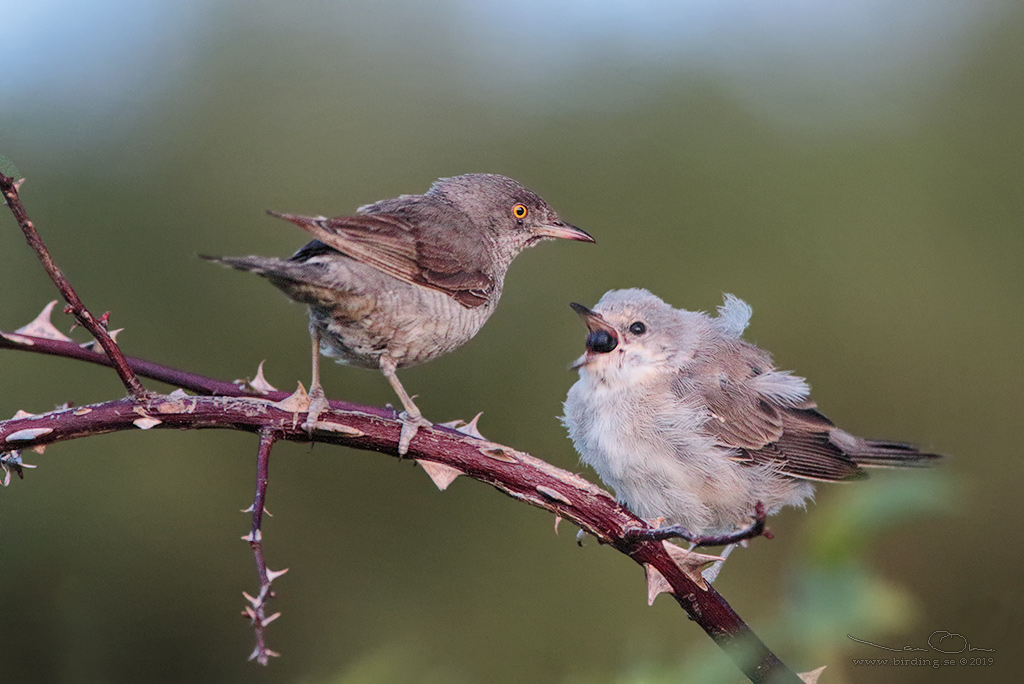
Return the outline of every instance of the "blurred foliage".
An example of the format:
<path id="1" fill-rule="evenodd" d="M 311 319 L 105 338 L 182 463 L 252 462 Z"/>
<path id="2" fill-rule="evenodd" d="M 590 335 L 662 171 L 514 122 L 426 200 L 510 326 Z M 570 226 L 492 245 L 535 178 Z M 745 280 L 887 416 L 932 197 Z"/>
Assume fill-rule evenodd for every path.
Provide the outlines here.
<path id="1" fill-rule="evenodd" d="M 110 310 L 125 352 L 227 379 L 252 375 L 265 358 L 270 382 L 288 388 L 309 375 L 305 314 L 261 280 L 203 264 L 195 254 L 290 254 L 306 237 L 264 209 L 341 215 L 368 201 L 424 190 L 435 177 L 473 171 L 501 172 L 521 180 L 599 240 L 597 245 L 547 243 L 517 259 L 496 314 L 472 344 L 401 377 L 426 415 L 438 421 L 484 413 L 481 431 L 568 469 L 579 466 L 557 417 L 584 336 L 567 302 L 592 303 L 612 287 L 645 286 L 678 307 L 711 310 L 731 291 L 755 308 L 749 337 L 810 382 L 824 412 L 852 433 L 918 442 L 949 457 L 935 474 L 878 472 L 866 483 L 819 488 L 819 504 L 774 518 L 775 541 L 755 543 L 732 558 L 717 587 L 780 657 L 803 670 L 829 664 L 828 681 L 919 682 L 1011 680 L 1013 646 L 1024 631 L 1021 532 L 1013 525 L 1024 467 L 1018 453 L 1024 338 L 1023 10 L 1018 3 L 650 3 L 348 2 L 327 4 L 46 2 L 9 7 L 0 30 L 0 153 L 27 178 L 22 197 L 59 264 L 95 312 Z M 0 680 L 20 682 L 446 681 L 631 682 L 737 680 L 731 663 L 665 598 L 646 608 L 642 574 L 632 562 L 594 544 L 580 551 L 567 530 L 553 536 L 550 517 L 461 479 L 442 495 L 413 466 L 366 453 L 285 444 L 274 448 L 265 538 L 270 567 L 287 566 L 269 643 L 284 655 L 264 672 L 245 662 L 253 637 L 237 611 L 255 582 L 243 515 L 254 481 L 255 440 L 246 434 L 153 432 L 64 443 L 28 460 L 41 466 L 0 493 L 0 636 L 7 643 Z M 0 416 L 122 395 L 113 373 L 63 360 L 6 352 L 0 355 Z M 984 670 L 855 669 L 857 630 L 896 643 L 918 643 L 936 628 L 955 631 L 996 652 L 997 667 Z M 22 326 L 55 294 L 6 212 L 0 212 L 0 329 Z M 333 366 L 323 370 L 328 394 L 375 405 L 394 400 L 380 374 Z"/>
<path id="2" fill-rule="evenodd" d="M 802 533 L 801 551 L 789 559 L 784 589 L 778 602 L 778 615 L 762 618 L 758 631 L 773 635 L 771 647 L 798 671 L 809 671 L 828 664 L 826 682 L 851 681 L 837 664 L 855 657 L 876 657 L 866 647 L 848 638 L 849 633 L 874 642 L 890 643 L 919 625 L 923 610 L 912 586 L 902 586 L 880 574 L 870 558 L 888 528 L 904 526 L 922 519 L 947 517 L 947 503 L 955 489 L 949 478 L 938 474 L 905 473 L 864 486 L 847 488 L 817 511 Z M 709 642 L 680 654 L 673 665 L 642 656 L 619 672 L 566 678 L 566 682 L 607 682 L 611 684 L 658 684 L 685 681 L 724 684 L 737 681 L 736 668 Z M 729 560 L 723 573 L 732 573 L 734 560 Z M 737 550 L 735 559 L 748 552 Z"/>

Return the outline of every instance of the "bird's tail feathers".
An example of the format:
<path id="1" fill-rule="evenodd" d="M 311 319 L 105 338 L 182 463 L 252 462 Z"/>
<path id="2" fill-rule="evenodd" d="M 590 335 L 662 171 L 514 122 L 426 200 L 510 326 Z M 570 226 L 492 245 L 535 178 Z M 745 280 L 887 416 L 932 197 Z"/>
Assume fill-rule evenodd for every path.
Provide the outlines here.
<path id="1" fill-rule="evenodd" d="M 871 467 L 926 467 L 943 457 L 938 454 L 923 452 L 911 444 L 898 442 L 867 440 L 860 440 L 859 448 L 847 454 L 852 461 L 860 466 Z"/>
<path id="2" fill-rule="evenodd" d="M 243 271 L 254 272 L 261 275 L 278 274 L 287 262 L 283 260 L 271 257 L 247 256 L 249 257 L 222 257 L 200 254 L 199 257 L 205 260 L 234 268 Z"/>
<path id="3" fill-rule="evenodd" d="M 273 257 L 252 256 L 240 257 L 218 257 L 199 255 L 204 259 L 240 270 L 255 273 L 267 278 L 274 286 L 283 291 L 293 300 L 310 305 L 323 305 L 336 304 L 338 300 L 338 288 L 323 284 L 322 279 L 322 271 L 303 262 L 290 259 L 286 260 Z"/>

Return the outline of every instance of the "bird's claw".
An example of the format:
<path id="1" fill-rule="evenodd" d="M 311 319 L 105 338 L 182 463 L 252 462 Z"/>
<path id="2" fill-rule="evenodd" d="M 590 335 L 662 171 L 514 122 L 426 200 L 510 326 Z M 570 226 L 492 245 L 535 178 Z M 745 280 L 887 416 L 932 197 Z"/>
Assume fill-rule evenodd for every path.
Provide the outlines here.
<path id="1" fill-rule="evenodd" d="M 315 427 L 321 413 L 330 407 L 323 390 L 321 386 L 315 386 L 310 393 L 310 402 L 308 407 L 306 420 L 303 422 L 302 427 L 307 433 L 311 434 Z"/>
<path id="2" fill-rule="evenodd" d="M 432 427 L 433 423 L 426 419 L 421 415 L 411 415 L 407 412 L 403 412 L 398 416 L 402 423 L 402 427 L 400 435 L 398 453 L 399 457 L 404 456 L 408 451 L 412 439 L 414 438 L 420 427 Z"/>
<path id="3" fill-rule="evenodd" d="M 630 542 L 661 541 L 676 538 L 691 542 L 700 537 L 691 532 L 684 527 L 679 525 L 672 525 L 672 526 L 642 529 L 643 528 L 630 528 L 625 531 L 623 535 L 624 540 Z"/>
<path id="4" fill-rule="evenodd" d="M 639 528 L 629 528 L 623 535 L 623 539 L 628 542 L 661 541 L 673 538 L 680 538 L 693 544 L 691 548 L 703 546 L 725 546 L 734 545 L 759 536 L 763 536 L 769 539 L 773 538 L 772 534 L 766 529 L 766 511 L 762 502 L 757 502 L 755 506 L 754 521 L 748 526 L 723 535 L 700 535 L 692 532 L 680 525 L 643 529 Z"/>

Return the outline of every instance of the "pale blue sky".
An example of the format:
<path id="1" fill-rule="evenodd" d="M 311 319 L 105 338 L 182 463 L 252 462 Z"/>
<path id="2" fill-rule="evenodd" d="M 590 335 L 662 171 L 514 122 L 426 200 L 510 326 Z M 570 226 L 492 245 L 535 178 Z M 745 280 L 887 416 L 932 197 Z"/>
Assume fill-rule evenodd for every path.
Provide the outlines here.
<path id="1" fill-rule="evenodd" d="M 0 53 L 7 68 L 0 75 L 0 113 L 69 102 L 98 114 L 187 74 L 201 51 L 215 49 L 220 40 L 278 32 L 310 33 L 318 40 L 335 40 L 371 52 L 448 65 L 459 82 L 490 97 L 526 96 L 559 87 L 594 65 L 613 64 L 636 70 L 638 77 L 667 70 L 710 74 L 759 107 L 793 118 L 803 106 L 798 88 L 845 94 L 862 83 L 880 84 L 886 98 L 885 80 L 906 80 L 908 70 L 918 71 L 923 82 L 958 56 L 965 37 L 1000 6 L 996 3 L 970 3 L 935 0 L 850 0 L 840 3 L 811 0 L 691 0 L 687 2 L 663 0 L 516 0 L 450 0 L 438 4 L 408 0 L 281 4 L 230 0 L 201 3 L 170 1 L 95 0 L 87 4 L 65 0 L 0 1 L 6 21 L 0 29 Z M 837 94 L 839 110 L 853 106 Z"/>

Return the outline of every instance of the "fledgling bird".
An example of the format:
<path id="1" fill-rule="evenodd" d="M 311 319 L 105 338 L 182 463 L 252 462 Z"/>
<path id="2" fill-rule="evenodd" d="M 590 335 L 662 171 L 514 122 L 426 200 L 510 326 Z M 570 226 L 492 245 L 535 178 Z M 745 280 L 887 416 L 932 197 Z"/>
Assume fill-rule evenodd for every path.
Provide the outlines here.
<path id="1" fill-rule="evenodd" d="M 645 289 L 607 291 L 592 311 L 579 304 L 572 305 L 589 327 L 585 353 L 574 363 L 581 377 L 568 392 L 563 421 L 581 457 L 635 514 L 650 521 L 661 518 L 696 535 L 726 535 L 749 523 L 759 501 L 768 515 L 787 505 L 803 506 L 813 494 L 813 482 L 843 481 L 866 477 L 862 466 L 921 466 L 938 457 L 905 443 L 861 439 L 837 427 L 815 408 L 805 379 L 774 368 L 770 354 L 740 338 L 752 314 L 749 305 L 729 294 L 716 317 L 673 308 Z"/>
<path id="2" fill-rule="evenodd" d="M 450 352 L 472 339 L 497 307 L 508 267 L 522 250 L 550 237 L 594 243 L 590 234 L 561 220 L 542 198 L 508 177 L 489 174 L 469 174 L 437 180 L 424 195 L 404 195 L 357 208 L 357 215 L 328 218 L 267 212 L 291 222 L 316 237 L 288 259 L 261 256 L 203 258 L 264 276 L 291 299 L 309 305 L 313 375 L 305 429 L 312 430 L 321 411 L 328 406 L 319 380 L 319 352 L 345 364 L 382 371 L 405 407 L 399 452 L 404 454 L 419 425 L 429 425 L 396 377 L 396 370 L 429 361 Z"/>

